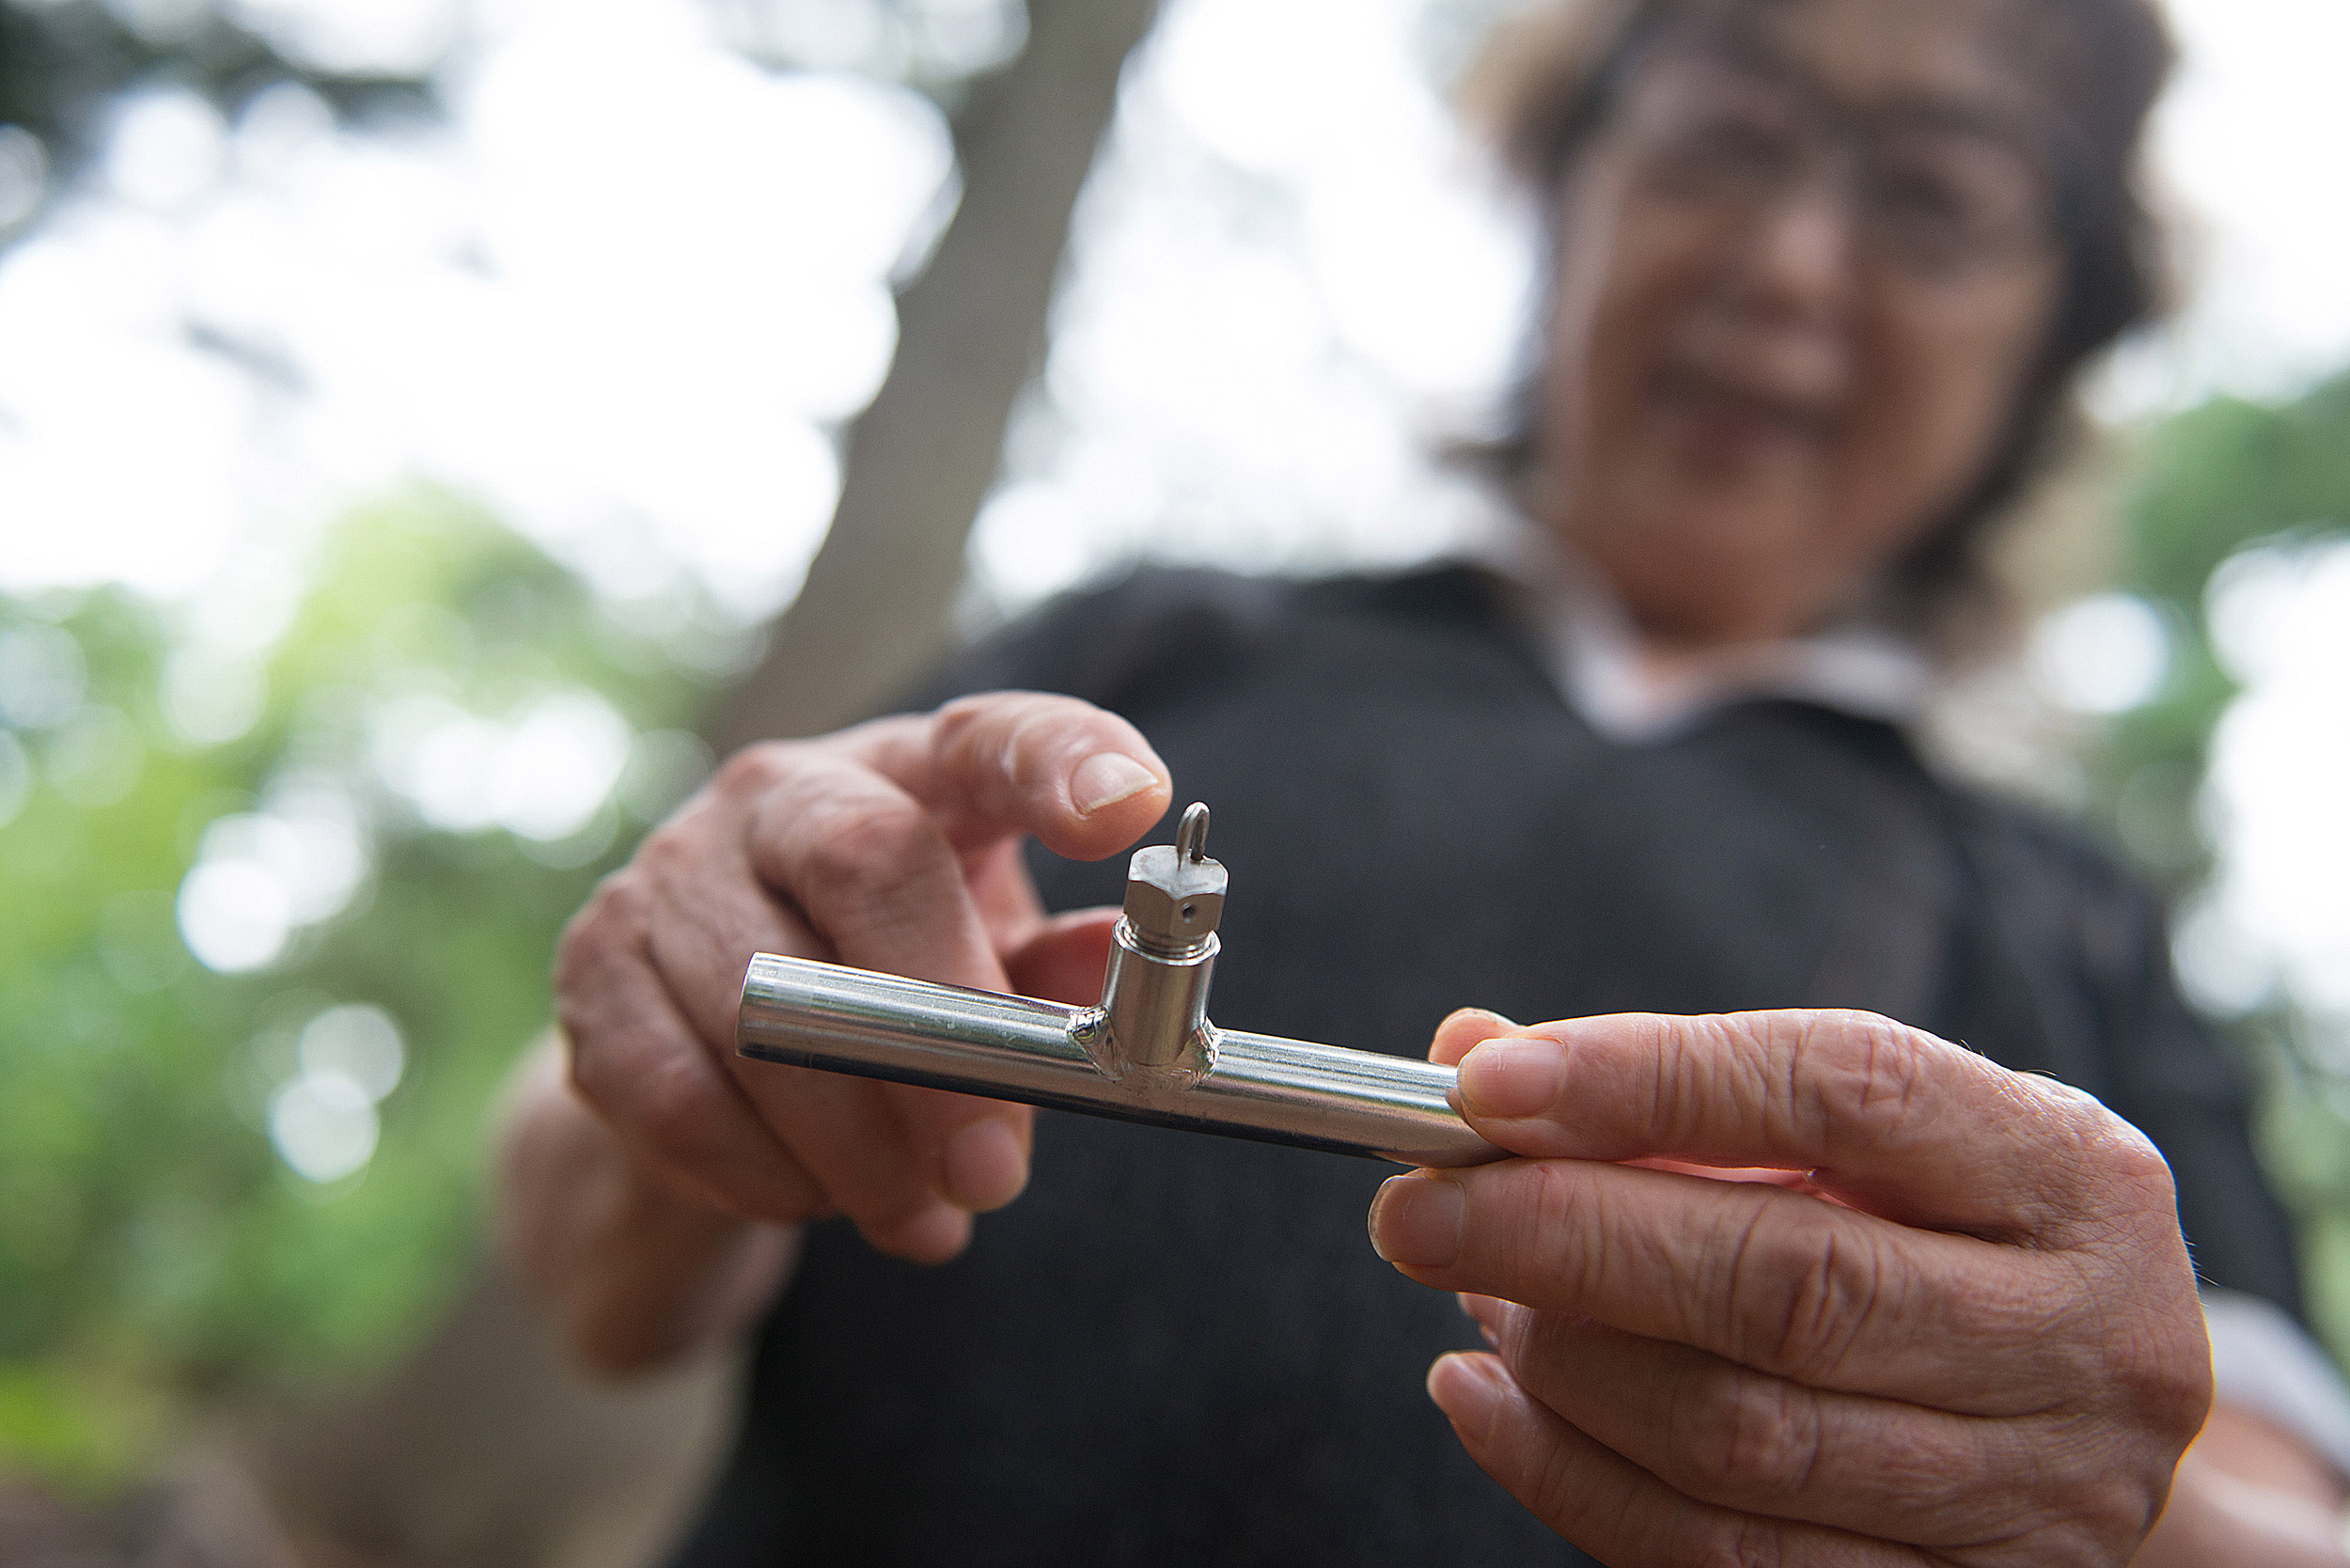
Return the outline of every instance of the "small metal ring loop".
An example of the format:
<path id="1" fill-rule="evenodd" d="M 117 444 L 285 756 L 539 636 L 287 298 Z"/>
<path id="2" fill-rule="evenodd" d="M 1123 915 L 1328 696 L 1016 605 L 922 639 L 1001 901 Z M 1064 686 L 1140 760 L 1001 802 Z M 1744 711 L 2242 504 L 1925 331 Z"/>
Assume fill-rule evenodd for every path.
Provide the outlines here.
<path id="1" fill-rule="evenodd" d="M 1176 840 L 1179 861 L 1196 863 L 1206 859 L 1206 842 L 1210 821 L 1209 808 L 1202 802 L 1196 802 L 1187 808 L 1181 821 Z"/>

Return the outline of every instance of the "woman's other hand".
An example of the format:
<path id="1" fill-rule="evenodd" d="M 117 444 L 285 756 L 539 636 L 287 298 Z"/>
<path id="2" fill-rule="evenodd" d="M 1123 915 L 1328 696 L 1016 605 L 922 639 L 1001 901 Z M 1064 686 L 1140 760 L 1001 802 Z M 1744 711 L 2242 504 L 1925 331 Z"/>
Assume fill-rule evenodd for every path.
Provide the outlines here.
<path id="1" fill-rule="evenodd" d="M 1625 1015 L 1551 1024 L 1490 1042 L 1491 1015 L 1455 1015 L 1433 1054 L 1459 1063 L 1462 1109 L 1480 1134 L 1524 1157 L 1469 1170 L 1416 1172 L 1386 1183 L 1371 1215 L 1380 1253 L 1416 1280 L 1462 1293 L 1495 1353 L 1444 1356 L 1430 1372 L 1430 1389 L 1478 1462 L 1555 1530 L 1618 1568 L 1700 1562 L 2049 1564 L 2125 1562 L 2162 1513 L 2173 1470 L 2210 1405 L 2210 1356 L 2168 1167 L 2146 1137 L 2087 1095 L 1871 1014 L 1791 1011 L 1697 1018 Z"/>
<path id="2" fill-rule="evenodd" d="M 885 718 L 823 739 L 757 745 L 735 756 L 596 893 L 565 932 L 556 965 L 556 1007 L 568 1052 L 568 1085 L 549 1063 L 519 1087 L 506 1138 L 507 1247 L 590 1364 L 621 1371 L 663 1356 L 771 1296 L 791 1254 L 778 1232 L 810 1218 L 845 1213 L 877 1248 L 920 1262 L 945 1262 L 966 1245 L 973 1215 L 1009 1203 L 1026 1183 L 1031 1115 L 1026 1106 L 740 1059 L 733 1043 L 743 972 L 759 950 L 822 959 L 942 982 L 1089 1001 L 1100 986 L 1115 910 L 1047 918 L 1019 857 L 1026 835 L 1065 855 L 1096 859 L 1129 845 L 1164 815 L 1171 791 L 1166 766 L 1130 724 L 1077 699 L 1022 692 L 959 699 L 932 713 Z"/>

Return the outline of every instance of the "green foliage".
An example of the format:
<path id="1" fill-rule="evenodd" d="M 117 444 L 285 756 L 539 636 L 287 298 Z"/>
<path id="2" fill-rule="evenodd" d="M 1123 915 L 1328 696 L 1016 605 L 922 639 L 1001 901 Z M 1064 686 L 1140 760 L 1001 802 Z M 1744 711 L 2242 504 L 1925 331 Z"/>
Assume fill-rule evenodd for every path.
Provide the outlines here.
<path id="1" fill-rule="evenodd" d="M 223 1392 L 355 1371 L 399 1353 L 478 1246 L 486 1122 L 504 1072 L 545 1020 L 545 971 L 559 925 L 626 846 L 629 814 L 610 800 L 569 839 L 544 844 L 499 829 L 438 830 L 382 776 L 384 714 L 417 696 L 493 721 L 553 692 L 599 692 L 639 736 L 617 797 L 653 816 L 684 783 L 657 766 L 691 745 L 668 729 L 690 721 L 706 687 L 658 643 L 619 628 L 580 582 L 525 542 L 447 498 L 417 494 L 352 515 L 322 542 L 294 613 L 265 653 L 266 705 L 242 736 L 207 746 L 175 737 L 164 694 L 188 619 L 115 591 L 0 608 L 0 648 L 56 647 L 62 631 L 87 669 L 73 711 L 14 734 L 37 781 L 0 836 L 8 939 L 0 945 L 0 1466 L 30 1467 L 66 1484 L 104 1485 L 148 1459 L 192 1402 Z M 214 823 L 269 808 L 291 784 L 349 802 L 370 870 L 339 913 L 298 929 L 280 958 L 247 973 L 214 973 L 190 957 L 174 903 Z M 272 1098 L 296 1072 L 297 1033 L 325 1008 L 353 1002 L 383 1009 L 405 1043 L 406 1070 L 380 1105 L 380 1141 L 359 1172 L 320 1184 L 295 1173 L 271 1146 Z"/>
<path id="2" fill-rule="evenodd" d="M 2344 373 L 2282 408 L 2218 398 L 2167 423 L 2149 447 L 2128 500 L 2133 586 L 2199 613 L 2203 588 L 2217 567 L 2247 542 L 2305 527 L 2337 531 L 2350 525 L 2350 373 Z"/>
<path id="3" fill-rule="evenodd" d="M 2316 538 L 2350 529 L 2350 372 L 2280 408 L 2222 397 L 2172 418 L 2140 436 L 2132 478 L 2123 497 L 2126 553 L 2122 587 L 2156 606 L 2171 629 L 2171 669 L 2157 698 L 2116 720 L 2090 761 L 2095 785 L 2091 811 L 2148 873 L 2176 892 L 2195 885 L 2209 870 L 2209 854 L 2193 819 L 2210 734 L 2237 689 L 2214 654 L 2206 614 L 2206 590 L 2218 568 L 2251 544 L 2296 537 Z"/>
<path id="4" fill-rule="evenodd" d="M 2350 534 L 2350 372 L 2281 407 L 2219 398 L 2145 432 L 2123 505 L 2128 552 L 2123 587 L 2156 605 L 2171 628 L 2172 671 L 2156 699 L 2113 722 L 2092 759 L 2093 817 L 2147 873 L 2177 893 L 2193 889 L 2210 874 L 2214 857 L 2196 813 L 2212 734 L 2238 691 L 2213 648 L 2206 599 L 2215 573 L 2248 546 Z M 2350 1082 L 2316 1041 L 2324 1027 L 2280 996 L 2237 1023 L 2236 1035 L 2263 1092 L 2261 1137 L 2269 1171 L 2299 1222 L 2314 1314 L 2338 1356 L 2350 1363 Z"/>

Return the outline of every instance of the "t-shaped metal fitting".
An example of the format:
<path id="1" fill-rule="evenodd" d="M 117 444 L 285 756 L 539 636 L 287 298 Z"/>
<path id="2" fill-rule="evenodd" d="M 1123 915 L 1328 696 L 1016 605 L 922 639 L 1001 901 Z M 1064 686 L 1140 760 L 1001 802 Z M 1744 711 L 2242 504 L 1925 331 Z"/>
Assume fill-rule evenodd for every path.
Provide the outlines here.
<path id="1" fill-rule="evenodd" d="M 1227 879 L 1224 867 L 1206 856 L 1207 807 L 1194 804 L 1183 816 L 1176 845 L 1147 848 L 1132 856 L 1123 917 L 1117 923 L 1099 1008 L 944 986 L 791 956 L 756 954 L 746 971 L 738 1022 L 738 1050 L 748 1058 L 1127 1120 L 1430 1166 L 1467 1166 L 1507 1156 L 1468 1127 L 1454 1105 L 1455 1070 L 1438 1063 L 1212 1027 L 1205 1012 Z"/>
<path id="2" fill-rule="evenodd" d="M 1195 803 L 1184 812 L 1175 844 L 1145 847 L 1132 856 L 1122 915 L 1115 929 L 1099 1012 L 1083 1018 L 1074 1033 L 1101 1071 L 1118 1080 L 1139 1074 L 1196 1081 L 1213 1067 L 1215 1031 L 1206 1019 L 1207 1000 L 1228 878 L 1226 869 L 1205 854 L 1210 813 L 1205 804 Z"/>

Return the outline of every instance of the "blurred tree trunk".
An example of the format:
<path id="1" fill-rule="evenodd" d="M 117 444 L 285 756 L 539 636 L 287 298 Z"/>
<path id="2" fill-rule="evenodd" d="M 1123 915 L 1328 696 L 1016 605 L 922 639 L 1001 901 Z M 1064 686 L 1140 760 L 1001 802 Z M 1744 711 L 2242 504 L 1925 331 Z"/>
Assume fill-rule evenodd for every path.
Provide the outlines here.
<path id="1" fill-rule="evenodd" d="M 767 656 L 720 713 L 710 735 L 726 749 L 761 736 L 815 732 L 858 715 L 912 678 L 946 648 L 969 524 L 994 477 L 1011 404 L 1034 368 L 1072 209 L 1115 105 L 1120 65 L 1152 23 L 1157 0 L 1030 0 L 1030 39 L 1010 69 L 977 88 L 954 127 L 965 192 L 928 269 L 900 298 L 901 344 L 885 385 L 853 432 L 841 505 L 802 594 L 776 629 Z M 263 1423 L 234 1448 L 280 1517 L 304 1537 L 409 1568 L 613 1568 L 649 1560 L 697 1503 L 725 1440 L 739 1374 L 734 1351 L 721 1347 L 666 1375 L 618 1389 L 587 1386 L 561 1358 L 545 1325 L 493 1266 L 421 1348 L 373 1388 Z"/>
<path id="2" fill-rule="evenodd" d="M 1152 24 L 1157 0 L 1030 0 L 1027 46 L 1009 71 L 979 86 L 953 124 L 964 194 L 929 267 L 900 297 L 901 343 L 884 387 L 852 431 L 840 504 L 801 593 L 775 628 L 766 655 L 720 709 L 709 735 L 721 755 L 757 738 L 820 733 L 871 712 L 932 665 L 949 646 L 951 603 L 963 578 L 967 530 L 995 474 L 1011 404 L 1037 365 L 1072 210 L 1115 107 L 1121 63 Z"/>

